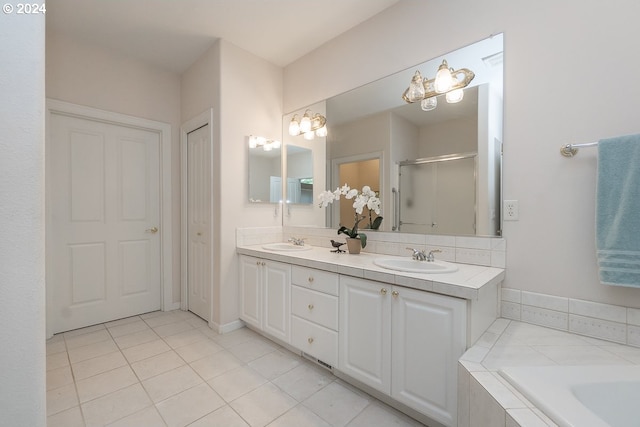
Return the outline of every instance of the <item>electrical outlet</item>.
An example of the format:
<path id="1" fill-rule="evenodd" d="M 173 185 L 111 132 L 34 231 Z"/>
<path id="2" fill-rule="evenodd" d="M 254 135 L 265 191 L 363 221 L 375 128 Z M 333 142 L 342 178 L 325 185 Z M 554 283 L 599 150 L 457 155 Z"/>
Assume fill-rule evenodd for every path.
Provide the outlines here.
<path id="1" fill-rule="evenodd" d="M 504 207 L 503 212 L 505 221 L 517 221 L 519 218 L 518 200 L 504 200 Z"/>

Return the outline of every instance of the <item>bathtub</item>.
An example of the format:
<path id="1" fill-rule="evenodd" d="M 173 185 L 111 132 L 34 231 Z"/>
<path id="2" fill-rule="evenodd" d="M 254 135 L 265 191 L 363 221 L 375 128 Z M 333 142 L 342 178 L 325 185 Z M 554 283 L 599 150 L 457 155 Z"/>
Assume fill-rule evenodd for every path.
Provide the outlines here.
<path id="1" fill-rule="evenodd" d="M 634 365 L 625 366 L 621 365 L 609 366 L 553 366 L 505 368 L 498 372 L 539 409 L 561 427 L 621 427 L 640 426 L 640 366 Z"/>

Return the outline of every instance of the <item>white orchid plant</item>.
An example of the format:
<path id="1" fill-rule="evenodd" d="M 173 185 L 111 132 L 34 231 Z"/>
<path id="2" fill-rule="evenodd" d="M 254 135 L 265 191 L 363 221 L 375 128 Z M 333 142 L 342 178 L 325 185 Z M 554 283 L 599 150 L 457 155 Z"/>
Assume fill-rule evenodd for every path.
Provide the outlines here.
<path id="1" fill-rule="evenodd" d="M 364 186 L 361 191 L 351 188 L 346 183 L 342 187 L 338 187 L 335 191 L 324 190 L 318 197 L 319 203 L 319 207 L 324 208 L 330 204 L 344 196 L 346 200 L 353 200 L 353 207 L 355 211 L 355 224 L 351 229 L 341 224 L 337 234 L 345 234 L 352 238 L 360 238 L 363 249 L 366 245 L 367 236 L 364 233 L 358 232 L 358 224 L 367 216 L 361 215 L 365 206 L 369 209 L 369 229 L 377 229 L 382 221 L 383 217 L 377 216 L 374 220 L 372 217 L 372 211 L 379 215 L 381 211 L 381 202 L 376 193 L 368 186 Z"/>

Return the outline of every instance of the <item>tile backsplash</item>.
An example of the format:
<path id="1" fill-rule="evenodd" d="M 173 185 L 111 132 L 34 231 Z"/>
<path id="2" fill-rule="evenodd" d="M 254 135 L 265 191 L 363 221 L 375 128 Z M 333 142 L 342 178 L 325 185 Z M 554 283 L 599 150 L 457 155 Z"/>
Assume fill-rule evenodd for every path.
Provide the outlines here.
<path id="1" fill-rule="evenodd" d="M 501 317 L 538 325 L 582 335 L 628 345 L 640 347 L 640 309 L 626 307 L 576 299 L 555 296 L 507 288 L 501 288 Z"/>
<path id="2" fill-rule="evenodd" d="M 494 237 L 449 236 L 367 231 L 367 245 L 364 251 L 378 254 L 404 256 L 410 255 L 407 247 L 428 251 L 439 248 L 442 252 L 437 254 L 436 258 L 446 261 L 501 268 L 505 268 L 506 262 L 506 243 L 504 238 Z M 308 245 L 331 248 L 330 239 L 343 239 L 343 236 L 336 236 L 336 229 L 326 228 L 304 227 L 271 227 L 237 228 L 236 241 L 238 246 L 251 245 L 286 241 L 289 237 L 304 238 Z"/>

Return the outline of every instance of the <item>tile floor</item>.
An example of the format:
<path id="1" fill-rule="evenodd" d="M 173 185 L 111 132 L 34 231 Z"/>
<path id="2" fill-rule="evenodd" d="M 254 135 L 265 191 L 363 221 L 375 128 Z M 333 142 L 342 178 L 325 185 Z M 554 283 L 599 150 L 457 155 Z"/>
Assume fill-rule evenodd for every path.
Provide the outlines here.
<path id="1" fill-rule="evenodd" d="M 245 328 L 221 336 L 210 329 L 203 320 L 188 312 L 174 311 L 170 312 L 155 312 L 59 334 L 47 341 L 47 405 L 48 427 L 102 426 L 135 427 L 219 426 L 223 427 L 248 426 L 290 427 L 338 426 L 361 427 L 418 426 L 422 425 L 363 392 L 352 387 L 327 371 Z"/>

